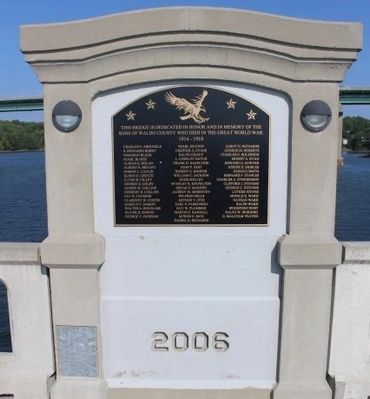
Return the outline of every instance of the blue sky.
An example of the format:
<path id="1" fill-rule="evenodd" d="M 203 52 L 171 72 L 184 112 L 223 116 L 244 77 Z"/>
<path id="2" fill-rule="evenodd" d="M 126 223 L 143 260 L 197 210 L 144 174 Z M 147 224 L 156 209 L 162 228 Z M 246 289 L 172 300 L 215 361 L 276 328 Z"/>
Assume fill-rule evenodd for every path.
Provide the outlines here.
<path id="1" fill-rule="evenodd" d="M 137 9 L 171 6 L 206 6 L 236 8 L 302 18 L 335 21 L 352 21 L 364 23 L 364 45 L 356 63 L 352 67 L 347 74 L 343 86 L 370 87 L 370 0 L 243 0 L 137 0 L 133 1 L 117 0 L 0 0 L 0 94 L 0 98 L 32 96 L 42 95 L 42 87 L 38 82 L 35 74 L 24 60 L 19 48 L 19 26 L 25 24 L 52 23 L 94 17 Z M 42 113 L 25 113 L 0 114 L 0 119 L 11 119 L 38 120 L 42 119 Z M 365 116 L 370 118 L 370 106 L 353 106 L 345 108 L 345 113 Z"/>

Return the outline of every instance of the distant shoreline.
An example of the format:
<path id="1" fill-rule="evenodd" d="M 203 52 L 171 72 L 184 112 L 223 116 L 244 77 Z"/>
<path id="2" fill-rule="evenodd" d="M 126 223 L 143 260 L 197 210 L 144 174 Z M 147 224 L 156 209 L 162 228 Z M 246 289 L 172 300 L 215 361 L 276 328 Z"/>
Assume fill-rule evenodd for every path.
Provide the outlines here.
<path id="1" fill-rule="evenodd" d="M 342 152 L 343 153 L 355 154 L 364 155 L 369 155 L 370 157 L 370 151 L 368 150 L 355 150 L 343 149 Z"/>
<path id="2" fill-rule="evenodd" d="M 29 149 L 19 150 L 0 150 L 0 153 L 15 153 L 32 152 L 42 152 L 46 149 L 43 148 L 41 149 L 37 149 L 33 150 Z"/>

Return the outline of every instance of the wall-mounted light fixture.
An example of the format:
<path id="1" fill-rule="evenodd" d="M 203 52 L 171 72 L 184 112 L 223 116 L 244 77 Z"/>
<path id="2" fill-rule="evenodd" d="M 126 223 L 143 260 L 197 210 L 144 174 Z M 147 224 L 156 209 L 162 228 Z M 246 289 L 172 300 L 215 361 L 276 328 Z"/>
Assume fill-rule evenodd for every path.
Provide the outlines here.
<path id="1" fill-rule="evenodd" d="M 329 124 L 331 119 L 332 113 L 330 107 L 324 102 L 320 100 L 314 100 L 307 103 L 303 108 L 301 112 L 301 120 L 303 125 L 308 131 L 317 133 L 323 131 Z"/>
<path id="2" fill-rule="evenodd" d="M 64 100 L 56 104 L 53 109 L 52 116 L 52 120 L 54 125 L 59 131 L 67 133 L 71 132 L 77 128 L 80 124 L 82 117 L 82 113 L 80 108 L 77 104 L 73 102 L 68 100 Z"/>

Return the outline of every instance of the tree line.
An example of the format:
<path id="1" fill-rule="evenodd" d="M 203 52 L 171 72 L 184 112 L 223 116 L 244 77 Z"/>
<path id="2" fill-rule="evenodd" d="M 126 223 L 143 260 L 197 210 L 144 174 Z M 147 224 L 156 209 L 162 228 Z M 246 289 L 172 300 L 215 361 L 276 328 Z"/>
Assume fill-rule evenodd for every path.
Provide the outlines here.
<path id="1" fill-rule="evenodd" d="M 370 120 L 359 116 L 354 117 L 350 117 L 346 116 L 348 117 L 343 118 L 343 148 L 354 151 L 370 151 Z"/>
<path id="2" fill-rule="evenodd" d="M 22 122 L 17 120 L 7 121 L 0 120 L 0 151 L 36 150 L 43 149 L 44 147 L 44 128 L 42 122 Z"/>
<path id="3" fill-rule="evenodd" d="M 0 121 L 0 151 L 35 150 L 44 149 L 44 128 L 42 122 L 22 122 L 17 120 L 9 121 Z M 370 120 L 359 116 L 353 117 L 348 116 L 343 118 L 343 145 L 345 149 L 356 151 L 370 151 Z"/>

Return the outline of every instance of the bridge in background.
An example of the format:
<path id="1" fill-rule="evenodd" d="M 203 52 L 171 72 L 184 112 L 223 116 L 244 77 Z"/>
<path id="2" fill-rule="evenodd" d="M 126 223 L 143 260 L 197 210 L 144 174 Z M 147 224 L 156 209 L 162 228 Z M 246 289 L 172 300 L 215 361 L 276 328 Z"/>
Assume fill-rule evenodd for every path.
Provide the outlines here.
<path id="1" fill-rule="evenodd" d="M 43 111 L 43 97 L 31 97 L 29 98 L 22 98 L 4 99 L 0 99 L 0 112 L 10 112 L 33 111 Z M 370 104 L 370 90 L 369 86 L 364 88 L 341 88 L 339 93 L 340 103 L 343 105 L 359 105 Z"/>
<path id="2" fill-rule="evenodd" d="M 366 87 L 368 88 L 341 88 L 339 93 L 340 103 L 343 105 L 353 105 L 370 104 L 370 88 Z"/>
<path id="3" fill-rule="evenodd" d="M 43 97 L 30 97 L 28 98 L 20 98 L 4 99 L 0 99 L 0 112 L 11 112 L 32 111 L 43 111 Z"/>

